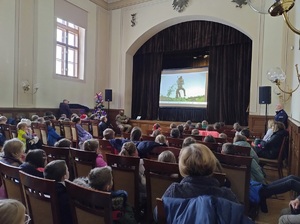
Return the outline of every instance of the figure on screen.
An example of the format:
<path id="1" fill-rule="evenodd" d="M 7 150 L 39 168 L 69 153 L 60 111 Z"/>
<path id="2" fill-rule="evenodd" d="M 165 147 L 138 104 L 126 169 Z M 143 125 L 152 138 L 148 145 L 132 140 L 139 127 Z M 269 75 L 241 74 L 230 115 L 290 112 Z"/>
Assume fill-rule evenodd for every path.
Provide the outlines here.
<path id="1" fill-rule="evenodd" d="M 176 92 L 176 98 L 181 97 L 180 90 L 183 90 L 184 96 L 184 97 L 186 96 L 186 92 L 184 88 L 183 87 L 184 84 L 184 80 L 181 75 L 177 80 L 177 87 L 178 85 Z"/>

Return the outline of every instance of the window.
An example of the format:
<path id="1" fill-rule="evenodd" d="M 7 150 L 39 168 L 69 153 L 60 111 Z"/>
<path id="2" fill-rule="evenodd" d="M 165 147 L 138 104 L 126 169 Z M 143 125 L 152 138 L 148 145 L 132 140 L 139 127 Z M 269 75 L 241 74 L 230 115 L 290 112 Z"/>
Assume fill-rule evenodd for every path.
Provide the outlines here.
<path id="1" fill-rule="evenodd" d="M 70 77 L 79 79 L 83 80 L 84 78 L 83 74 L 84 60 L 83 61 L 84 53 L 84 44 L 85 30 L 82 28 L 74 24 L 61 19 L 57 17 L 56 48 L 56 74 L 60 76 Z"/>

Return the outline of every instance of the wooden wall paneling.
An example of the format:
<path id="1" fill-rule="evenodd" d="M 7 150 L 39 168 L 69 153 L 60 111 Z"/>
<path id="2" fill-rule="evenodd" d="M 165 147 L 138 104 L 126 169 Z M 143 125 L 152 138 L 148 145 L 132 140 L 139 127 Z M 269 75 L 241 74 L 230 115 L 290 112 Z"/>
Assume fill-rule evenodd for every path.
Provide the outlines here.
<path id="1" fill-rule="evenodd" d="M 249 115 L 249 120 L 248 125 L 250 130 L 254 132 L 266 133 L 265 132 L 265 120 L 266 122 L 265 116 L 259 115 Z M 274 116 L 268 116 L 267 119 L 274 119 Z"/>
<path id="2" fill-rule="evenodd" d="M 299 162 L 300 155 L 299 151 L 300 147 L 300 122 L 297 121 L 291 118 L 289 118 L 289 129 L 288 127 L 289 133 L 289 157 L 288 161 L 289 169 L 289 174 L 292 174 L 298 176 L 300 175 L 300 164 L 299 166 L 300 160 Z"/>

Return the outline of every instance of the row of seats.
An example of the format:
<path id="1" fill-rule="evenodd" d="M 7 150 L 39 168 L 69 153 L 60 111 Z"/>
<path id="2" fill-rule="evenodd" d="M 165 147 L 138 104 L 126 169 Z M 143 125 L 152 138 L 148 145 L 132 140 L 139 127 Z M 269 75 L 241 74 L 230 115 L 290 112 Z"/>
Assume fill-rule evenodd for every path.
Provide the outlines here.
<path id="1" fill-rule="evenodd" d="M 54 180 L 50 180 L 33 176 L 20 171 L 18 167 L 10 166 L 0 162 L 0 173 L 8 198 L 16 199 L 22 202 L 26 207 L 29 214 L 32 219 L 32 223 L 39 224 L 39 223 L 60 224 L 60 218 L 57 193 Z M 78 186 L 69 181 L 65 181 L 67 192 L 69 196 L 73 219 L 73 223 L 83 223 L 88 224 L 101 223 L 112 224 L 112 207 L 111 194 L 108 192 L 102 192 Z"/>
<path id="2" fill-rule="evenodd" d="M 146 187 L 149 200 L 147 200 L 147 216 L 148 220 L 152 220 L 152 211 L 156 204 L 155 199 L 161 197 L 169 185 L 174 182 L 179 182 L 182 178 L 179 173 L 178 164 L 173 164 L 163 163 L 148 159 L 144 159 L 144 163 L 146 180 Z M 105 157 L 108 164 L 113 169 L 114 187 L 115 190 L 122 189 L 128 192 L 128 202 L 138 210 L 139 206 L 139 190 L 138 186 L 139 180 L 139 158 L 120 156 L 106 153 Z M 251 157 L 223 155 L 216 153 L 217 157 L 223 166 L 224 172 L 229 180 L 230 180 L 232 189 L 242 203 L 248 208 L 248 195 L 250 179 L 250 175 Z M 65 159 L 68 165 L 73 164 L 73 168 L 75 172 L 74 177 L 86 176 L 95 165 L 96 153 L 92 152 L 87 152 L 72 148 L 59 148 L 44 146 L 44 151 L 45 149 L 49 161 L 56 159 Z M 0 170 L 3 181 L 6 185 L 6 190 L 12 190 L 14 185 L 18 183 L 17 179 L 19 179 L 17 172 L 15 174 L 2 167 L 7 165 L 1 165 Z M 215 174 L 221 184 L 225 174 L 221 175 Z M 8 197 L 20 199 L 20 197 L 12 196 L 14 193 L 7 192 Z M 49 181 L 43 182 L 47 185 L 51 185 Z M 166 150 L 167 148 L 157 147 L 161 150 Z M 6 179 L 13 180 L 8 183 Z M 29 188 L 33 188 L 35 186 L 30 185 Z M 77 186 L 77 190 L 82 189 Z M 19 169 L 14 167 L 11 169 L 15 169 Z M 33 183 L 32 179 L 30 182 Z M 86 194 L 78 194 L 82 195 Z"/>

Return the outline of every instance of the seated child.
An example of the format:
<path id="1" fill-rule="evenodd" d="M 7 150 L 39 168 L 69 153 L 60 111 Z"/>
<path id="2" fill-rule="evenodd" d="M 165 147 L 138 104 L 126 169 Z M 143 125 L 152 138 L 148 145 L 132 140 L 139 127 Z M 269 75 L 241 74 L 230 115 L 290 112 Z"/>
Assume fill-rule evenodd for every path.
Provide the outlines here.
<path id="1" fill-rule="evenodd" d="M 72 143 L 69 139 L 63 138 L 61 139 L 54 144 L 55 147 L 65 147 L 69 148 L 70 147 Z"/>
<path id="2" fill-rule="evenodd" d="M 98 155 L 96 159 L 96 167 L 102 167 L 107 166 L 107 164 L 104 160 L 99 147 L 99 141 L 96 139 L 88 139 L 90 140 L 86 140 L 83 144 L 83 150 L 86 151 L 96 152 Z"/>
<path id="3" fill-rule="evenodd" d="M 111 192 L 112 198 L 113 219 L 114 223 L 122 223 L 127 224 L 136 223 L 136 222 L 132 208 L 127 202 L 127 192 L 123 190 L 111 191 L 113 184 L 113 180 L 111 167 L 107 166 L 106 167 L 96 168 L 92 169 L 89 174 L 88 177 L 88 182 L 91 188 L 101 191 Z"/>
<path id="4" fill-rule="evenodd" d="M 115 132 L 112 130 L 114 129 L 108 128 L 104 130 L 103 133 L 103 140 L 108 140 L 116 138 L 115 137 Z"/>
<path id="5" fill-rule="evenodd" d="M 74 117 L 72 120 L 73 123 L 74 121 L 77 130 L 79 142 L 80 149 L 82 146 L 83 142 L 89 139 L 92 139 L 92 135 L 84 129 L 81 125 L 81 119 L 78 117 Z"/>
<path id="6" fill-rule="evenodd" d="M 186 137 L 183 142 L 182 144 L 182 148 L 186 147 L 192 144 L 197 142 L 195 138 L 191 137 Z"/>
<path id="7" fill-rule="evenodd" d="M 160 134 L 156 136 L 155 141 L 157 143 L 158 143 L 163 146 L 168 146 L 168 142 L 166 138 L 163 134 Z"/>
<path id="8" fill-rule="evenodd" d="M 154 129 L 150 136 L 155 137 L 156 137 L 161 134 L 161 129 L 156 129 L 155 131 Z"/>
<path id="9" fill-rule="evenodd" d="M 7 140 L 4 144 L 3 148 L 4 154 L 0 160 L 2 162 L 9 165 L 14 166 L 20 166 L 23 162 L 22 157 L 24 154 L 25 146 L 23 143 L 23 142 L 16 138 L 12 138 L 14 139 Z"/>
<path id="10" fill-rule="evenodd" d="M 143 203 L 145 198 L 146 198 L 146 180 L 144 174 L 145 169 L 143 163 L 144 165 L 144 163 L 143 159 L 140 159 L 139 171 L 140 183 L 139 181 L 140 198 L 140 202 Z M 136 146 L 133 142 L 125 142 L 122 147 L 120 152 L 119 155 L 124 156 L 139 157 L 138 152 Z"/>
<path id="11" fill-rule="evenodd" d="M 175 156 L 170 150 L 166 150 L 159 154 L 158 159 L 159 162 L 173 163 L 177 163 L 176 160 Z"/>
<path id="12" fill-rule="evenodd" d="M 59 205 L 60 223 L 68 224 L 72 224 L 72 216 L 70 208 L 69 200 L 67 192 L 64 181 L 69 178 L 69 173 L 68 168 L 65 161 L 63 160 L 54 160 L 47 164 L 44 170 L 44 177 L 47 179 L 55 180 L 56 182 L 56 188 L 58 200 Z"/>
<path id="13" fill-rule="evenodd" d="M 26 148 L 25 152 L 27 153 L 29 149 L 32 149 L 41 148 L 38 137 L 34 135 L 33 134 L 31 129 L 26 122 L 19 122 L 17 126 L 17 135 L 18 139 L 22 141 L 26 147 Z"/>
<path id="14" fill-rule="evenodd" d="M 52 127 L 51 123 L 49 120 L 44 123 L 47 125 L 48 136 L 47 137 L 47 142 L 48 146 L 54 146 L 54 144 L 59 140 L 63 138 L 58 134 L 57 134 L 56 130 Z"/>
<path id="15" fill-rule="evenodd" d="M 47 162 L 47 157 L 45 151 L 41 149 L 33 149 L 35 150 L 30 150 L 26 156 L 25 161 L 24 163 L 20 165 L 21 170 L 31 175 L 43 178 L 44 176 L 43 174 L 44 168 Z"/>
<path id="16" fill-rule="evenodd" d="M 0 148 L 2 147 L 6 139 L 4 134 L 4 130 L 1 129 L 3 129 L 2 126 L 3 125 L 7 123 L 7 118 L 4 116 L 0 116 Z"/>

